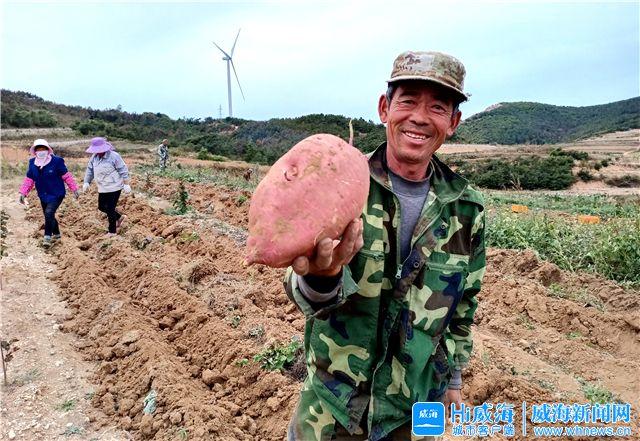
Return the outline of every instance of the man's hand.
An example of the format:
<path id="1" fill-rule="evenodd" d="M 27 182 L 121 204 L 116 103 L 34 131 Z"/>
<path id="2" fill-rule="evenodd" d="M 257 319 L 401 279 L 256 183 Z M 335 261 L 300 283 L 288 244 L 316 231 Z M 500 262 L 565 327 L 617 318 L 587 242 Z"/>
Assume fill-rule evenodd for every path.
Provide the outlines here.
<path id="1" fill-rule="evenodd" d="M 130 194 L 132 190 L 131 189 L 130 185 L 126 184 L 123 186 L 123 190 L 125 194 Z"/>
<path id="2" fill-rule="evenodd" d="M 334 241 L 329 238 L 324 238 L 317 243 L 315 251 L 311 258 L 300 256 L 294 260 L 292 266 L 294 271 L 299 275 L 303 276 L 308 274 L 319 276 L 334 276 L 340 273 L 343 265 L 348 264 L 355 255 L 362 247 L 364 243 L 362 235 L 363 231 L 363 221 L 359 218 L 352 220 L 343 233 L 340 241 L 334 247 Z"/>
<path id="3" fill-rule="evenodd" d="M 79 196 L 79 191 L 77 190 L 76 189 L 73 193 L 74 198 L 77 200 L 79 199 L 80 195 Z"/>
<path id="4" fill-rule="evenodd" d="M 21 194 L 19 196 L 18 202 L 23 205 L 27 205 L 25 203 L 25 196 Z"/>
<path id="5" fill-rule="evenodd" d="M 458 408 L 461 406 L 462 402 L 461 390 L 457 389 L 447 389 L 444 396 L 444 403 L 447 415 L 451 416 L 450 415 L 450 407 L 453 402 Z"/>
<path id="6" fill-rule="evenodd" d="M 84 193 L 89 189 L 90 185 L 90 184 L 85 182 L 83 185 L 82 190 L 83 194 Z"/>

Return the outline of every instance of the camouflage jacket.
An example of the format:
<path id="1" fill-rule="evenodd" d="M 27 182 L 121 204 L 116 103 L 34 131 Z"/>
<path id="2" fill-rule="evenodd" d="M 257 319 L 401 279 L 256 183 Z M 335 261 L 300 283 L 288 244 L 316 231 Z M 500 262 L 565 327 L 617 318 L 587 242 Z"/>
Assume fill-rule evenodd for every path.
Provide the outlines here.
<path id="1" fill-rule="evenodd" d="M 411 240 L 412 250 L 405 262 L 400 262 L 398 226 L 400 222 L 399 201 L 393 194 L 386 168 L 386 144 L 369 155 L 370 191 L 362 216 L 364 223 L 364 246 L 344 269 L 337 301 L 318 309 L 301 294 L 290 267 L 285 276 L 285 291 L 306 316 L 304 343 L 308 375 L 303 386 L 299 403 L 289 429 L 289 440 L 313 441 L 330 440 L 336 421 L 354 435 L 366 430 L 371 441 L 376 441 L 410 421 L 412 404 L 418 401 L 438 401 L 445 392 L 452 370 L 466 366 L 472 349 L 471 326 L 477 305 L 476 298 L 485 269 L 484 222 L 483 200 L 481 194 L 434 156 L 429 164 L 433 169 L 429 193 Z"/>
<path id="2" fill-rule="evenodd" d="M 168 157 L 168 148 L 166 145 L 162 144 L 160 144 L 157 149 L 157 153 L 160 159 L 167 159 Z"/>

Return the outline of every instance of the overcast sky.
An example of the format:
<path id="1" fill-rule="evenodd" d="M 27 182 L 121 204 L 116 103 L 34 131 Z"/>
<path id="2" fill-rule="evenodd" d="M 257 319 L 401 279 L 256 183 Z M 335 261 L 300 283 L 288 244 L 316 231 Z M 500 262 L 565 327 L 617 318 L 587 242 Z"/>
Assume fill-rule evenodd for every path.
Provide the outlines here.
<path id="1" fill-rule="evenodd" d="M 600 104 L 640 95 L 639 2 L 416 2 L 395 0 L 386 2 L 325 1 L 305 2 L 177 3 L 2 3 L 2 88 L 30 92 L 59 103 L 105 108 L 121 105 L 124 110 L 162 112 L 174 117 L 219 117 L 219 105 L 227 116 L 226 66 L 213 41 L 230 51 L 238 28 L 242 28 L 233 59 L 247 100 L 243 101 L 234 79 L 233 90 L 234 117 L 263 120 L 275 117 L 292 117 L 312 113 L 335 113 L 378 121 L 376 108 L 378 96 L 384 91 L 394 57 L 403 50 L 437 50 L 454 54 L 467 68 L 466 90 L 472 94 L 471 100 L 461 108 L 466 117 L 498 102 L 527 101 L 576 106 Z"/>

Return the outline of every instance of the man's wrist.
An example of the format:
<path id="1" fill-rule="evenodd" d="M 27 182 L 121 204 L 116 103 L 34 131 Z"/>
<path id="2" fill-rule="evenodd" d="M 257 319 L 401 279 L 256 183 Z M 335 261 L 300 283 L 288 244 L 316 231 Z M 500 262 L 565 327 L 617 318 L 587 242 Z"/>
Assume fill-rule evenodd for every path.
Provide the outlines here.
<path id="1" fill-rule="evenodd" d="M 316 275 L 308 274 L 303 277 L 308 286 L 314 290 L 320 293 L 328 293 L 334 290 L 339 283 L 342 277 L 342 269 L 336 275 L 328 276 L 320 276 Z"/>
<path id="2" fill-rule="evenodd" d="M 449 382 L 448 389 L 459 390 L 462 388 L 462 381 L 461 370 L 457 369 L 453 371 L 452 376 Z"/>

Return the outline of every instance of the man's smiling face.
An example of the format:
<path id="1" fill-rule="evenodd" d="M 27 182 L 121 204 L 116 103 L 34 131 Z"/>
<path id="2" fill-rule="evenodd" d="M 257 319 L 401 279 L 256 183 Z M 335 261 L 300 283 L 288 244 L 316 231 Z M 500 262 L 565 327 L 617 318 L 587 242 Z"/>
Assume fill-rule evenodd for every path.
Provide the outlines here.
<path id="1" fill-rule="evenodd" d="M 444 142 L 446 138 L 452 136 L 460 121 L 461 114 L 455 107 L 451 94 L 447 92 L 445 88 L 429 81 L 408 81 L 399 83 L 389 105 L 386 96 L 381 96 L 378 109 L 381 121 L 386 124 L 387 148 L 387 156 L 391 167 L 397 172 L 402 172 L 398 168 L 404 166 L 414 167 L 419 166 L 427 166 L 433 154 Z"/>

